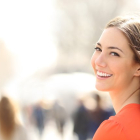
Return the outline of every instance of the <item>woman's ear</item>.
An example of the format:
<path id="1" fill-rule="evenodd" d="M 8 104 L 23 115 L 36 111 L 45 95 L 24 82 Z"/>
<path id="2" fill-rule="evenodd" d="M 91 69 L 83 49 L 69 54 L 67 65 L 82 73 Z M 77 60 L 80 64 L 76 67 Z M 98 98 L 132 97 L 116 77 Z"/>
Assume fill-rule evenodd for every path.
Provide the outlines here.
<path id="1" fill-rule="evenodd" d="M 134 75 L 136 76 L 140 76 L 140 66 L 139 66 L 136 71 Z"/>

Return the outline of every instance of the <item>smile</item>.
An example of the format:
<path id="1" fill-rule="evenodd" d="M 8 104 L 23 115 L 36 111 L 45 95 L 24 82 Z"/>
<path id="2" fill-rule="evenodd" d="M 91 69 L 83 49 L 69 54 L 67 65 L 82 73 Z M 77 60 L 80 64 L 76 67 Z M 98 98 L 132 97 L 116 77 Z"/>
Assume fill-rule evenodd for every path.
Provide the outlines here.
<path id="1" fill-rule="evenodd" d="M 105 78 L 111 77 L 112 75 L 113 74 L 104 73 L 106 72 L 101 72 L 97 71 L 97 76 Z"/>

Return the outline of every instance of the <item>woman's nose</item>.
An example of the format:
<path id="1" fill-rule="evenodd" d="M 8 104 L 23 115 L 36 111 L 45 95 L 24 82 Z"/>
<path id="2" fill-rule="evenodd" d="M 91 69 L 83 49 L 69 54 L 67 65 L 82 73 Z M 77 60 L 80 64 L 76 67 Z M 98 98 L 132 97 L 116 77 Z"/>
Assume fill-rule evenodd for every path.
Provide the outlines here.
<path id="1" fill-rule="evenodd" d="M 106 67 L 106 58 L 105 57 L 102 53 L 96 57 L 95 61 L 95 65 L 101 67 Z"/>

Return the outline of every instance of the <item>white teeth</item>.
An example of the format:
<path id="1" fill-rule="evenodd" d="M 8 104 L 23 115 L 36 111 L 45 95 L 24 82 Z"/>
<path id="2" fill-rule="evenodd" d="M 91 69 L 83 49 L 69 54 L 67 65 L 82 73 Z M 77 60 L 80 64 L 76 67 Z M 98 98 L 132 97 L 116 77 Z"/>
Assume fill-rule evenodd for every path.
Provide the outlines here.
<path id="1" fill-rule="evenodd" d="M 97 71 L 97 75 L 105 77 L 113 76 L 110 74 L 109 74 Z"/>

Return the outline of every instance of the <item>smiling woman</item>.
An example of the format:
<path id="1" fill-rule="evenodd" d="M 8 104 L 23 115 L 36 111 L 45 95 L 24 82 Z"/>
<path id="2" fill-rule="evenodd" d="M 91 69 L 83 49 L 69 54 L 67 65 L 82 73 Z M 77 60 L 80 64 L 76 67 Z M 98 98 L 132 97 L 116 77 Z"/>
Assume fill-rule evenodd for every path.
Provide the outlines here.
<path id="1" fill-rule="evenodd" d="M 132 15 L 120 16 L 115 18 L 108 23 L 103 32 L 101 36 L 96 44 L 95 51 L 92 57 L 91 61 L 94 72 L 96 77 L 96 81 L 95 85 L 98 90 L 103 91 L 109 92 L 113 103 L 114 108 L 116 112 L 116 115 L 103 122 L 97 131 L 92 140 L 103 140 L 101 139 L 108 140 L 139 140 L 140 138 L 139 132 L 140 128 L 140 57 L 139 53 L 140 49 L 140 15 L 138 14 L 136 15 Z"/>
<path id="2" fill-rule="evenodd" d="M 113 28 L 108 28 L 103 31 L 103 33 L 98 42 L 101 42 L 97 44 L 96 50 L 93 56 L 92 61 L 94 63 L 92 63 L 95 73 L 97 73 L 96 78 L 97 76 L 96 83 L 96 87 L 98 90 L 107 91 L 111 91 L 112 93 L 112 90 L 118 93 L 120 89 L 121 91 L 124 87 L 126 88 L 130 83 L 132 79 L 133 75 L 134 72 L 138 65 L 136 62 L 134 66 L 133 53 L 130 47 L 129 47 L 127 39 L 121 31 L 116 28 L 115 28 L 111 27 Z M 104 76 L 104 75 L 108 75 L 109 76 Z M 130 69 L 129 71 L 126 69 Z M 114 46 L 116 47 L 111 47 Z M 106 80 L 103 79 L 105 78 Z M 101 76 L 100 74 L 101 72 Z"/>

